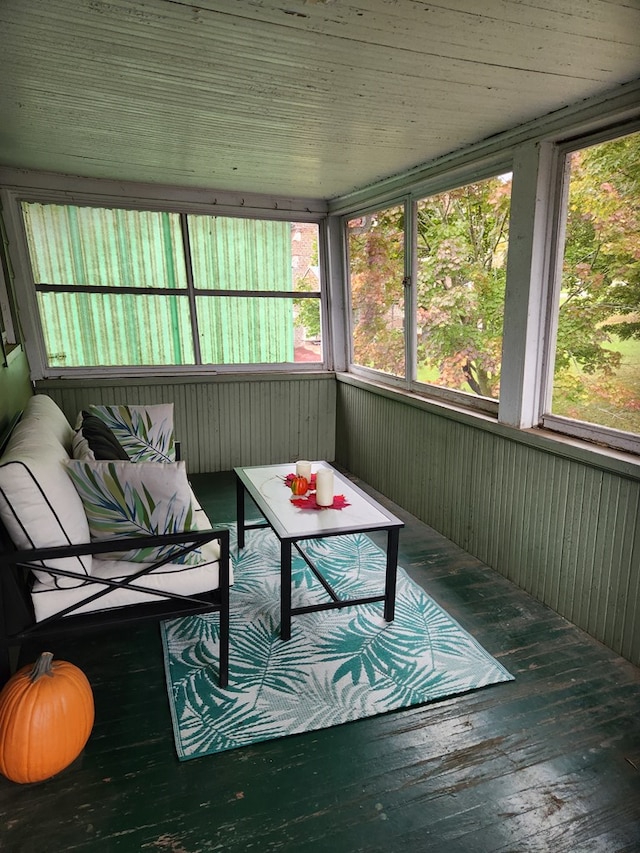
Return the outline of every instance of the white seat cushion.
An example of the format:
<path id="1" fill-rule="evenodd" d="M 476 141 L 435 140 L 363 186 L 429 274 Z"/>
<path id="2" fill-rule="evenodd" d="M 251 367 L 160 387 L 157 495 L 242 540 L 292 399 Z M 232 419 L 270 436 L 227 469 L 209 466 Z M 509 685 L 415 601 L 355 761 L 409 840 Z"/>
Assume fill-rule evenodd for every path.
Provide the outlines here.
<path id="1" fill-rule="evenodd" d="M 215 540 L 200 547 L 204 562 L 197 565 L 186 565 L 168 564 L 137 580 L 135 584 L 150 589 L 185 594 L 194 594 L 216 589 L 219 585 L 219 543 Z M 92 594 L 105 588 L 89 579 L 83 586 L 72 589 L 54 589 L 36 580 L 32 592 L 36 621 L 41 621 Z M 106 595 L 92 603 L 81 607 L 75 613 L 90 612 L 149 601 L 158 601 L 162 598 L 153 594 L 124 589 L 114 589 Z M 116 579 L 130 576 L 143 569 L 145 564 L 115 560 L 95 560 L 93 564 L 93 577 Z M 210 522 L 203 510 L 198 510 L 196 514 L 196 529 L 210 529 Z M 69 614 L 68 618 L 73 618 L 73 614 Z"/>

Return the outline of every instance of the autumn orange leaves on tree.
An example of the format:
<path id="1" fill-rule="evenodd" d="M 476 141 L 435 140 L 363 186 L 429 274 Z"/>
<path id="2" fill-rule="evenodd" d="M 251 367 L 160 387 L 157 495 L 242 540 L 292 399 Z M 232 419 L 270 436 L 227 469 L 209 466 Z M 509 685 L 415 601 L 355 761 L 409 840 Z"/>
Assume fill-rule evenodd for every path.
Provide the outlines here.
<path id="1" fill-rule="evenodd" d="M 399 207 L 351 221 L 349 231 L 349 244 L 351 263 L 351 293 L 354 324 L 353 344 L 355 357 L 359 364 L 400 376 L 404 375 L 403 289 L 402 284 L 404 266 L 403 209 Z"/>

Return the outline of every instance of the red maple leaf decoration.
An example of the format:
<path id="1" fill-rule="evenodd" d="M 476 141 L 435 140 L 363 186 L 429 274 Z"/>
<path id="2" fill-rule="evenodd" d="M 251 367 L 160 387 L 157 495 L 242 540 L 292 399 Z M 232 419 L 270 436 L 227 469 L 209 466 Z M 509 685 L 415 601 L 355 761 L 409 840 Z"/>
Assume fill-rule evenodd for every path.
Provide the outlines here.
<path id="1" fill-rule="evenodd" d="M 317 504 L 315 494 L 311 493 L 304 497 L 291 499 L 291 503 L 302 509 L 324 510 L 327 509 L 342 509 L 350 505 L 343 495 L 335 495 L 332 506 L 322 506 Z"/>

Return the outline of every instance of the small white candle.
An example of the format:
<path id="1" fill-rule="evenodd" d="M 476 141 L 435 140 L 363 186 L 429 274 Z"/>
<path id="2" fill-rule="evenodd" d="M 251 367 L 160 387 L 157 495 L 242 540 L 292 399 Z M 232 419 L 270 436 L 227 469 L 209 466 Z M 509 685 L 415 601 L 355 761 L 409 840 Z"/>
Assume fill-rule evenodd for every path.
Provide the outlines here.
<path id="1" fill-rule="evenodd" d="M 305 477 L 309 482 L 311 478 L 311 462 L 306 460 L 301 460 L 296 463 L 296 475 Z"/>
<path id="2" fill-rule="evenodd" d="M 334 474 L 332 470 L 324 468 L 320 468 L 316 474 L 316 503 L 320 506 L 332 506 L 334 498 Z"/>

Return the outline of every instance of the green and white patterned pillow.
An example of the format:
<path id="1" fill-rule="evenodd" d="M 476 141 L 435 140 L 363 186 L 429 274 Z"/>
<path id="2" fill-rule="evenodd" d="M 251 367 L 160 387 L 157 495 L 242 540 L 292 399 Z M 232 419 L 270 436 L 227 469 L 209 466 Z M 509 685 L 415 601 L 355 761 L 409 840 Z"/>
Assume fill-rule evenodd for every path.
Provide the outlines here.
<path id="1" fill-rule="evenodd" d="M 98 417 L 107 425 L 133 462 L 149 461 L 164 462 L 176 462 L 174 430 L 173 403 L 146 406 L 142 405 L 91 405 L 86 408 L 89 413 Z"/>
<path id="2" fill-rule="evenodd" d="M 102 541 L 117 537 L 156 535 L 196 530 L 195 511 L 183 461 L 178 463 L 68 460 L 67 470 L 82 501 L 86 514 L 92 541 Z M 179 546 L 163 546 L 98 554 L 96 558 L 121 560 L 148 563 L 170 556 Z M 201 552 L 197 549 L 179 558 L 171 557 L 171 563 L 199 564 L 202 560 Z"/>

